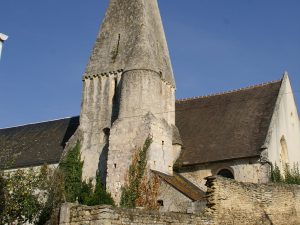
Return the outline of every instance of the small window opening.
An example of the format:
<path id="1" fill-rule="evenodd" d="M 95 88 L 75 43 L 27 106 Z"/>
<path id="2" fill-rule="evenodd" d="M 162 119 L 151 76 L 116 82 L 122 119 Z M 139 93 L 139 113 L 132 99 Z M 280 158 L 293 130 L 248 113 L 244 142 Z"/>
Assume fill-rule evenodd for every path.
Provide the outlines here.
<path id="1" fill-rule="evenodd" d="M 103 131 L 106 136 L 109 136 L 110 134 L 110 128 L 104 128 Z"/>
<path id="2" fill-rule="evenodd" d="M 158 206 L 164 206 L 164 204 L 163 200 L 158 200 L 157 203 Z"/>
<path id="3" fill-rule="evenodd" d="M 234 179 L 234 175 L 233 174 L 230 170 L 226 169 L 222 169 L 216 174 L 218 175 L 226 178 L 233 179 Z"/>
<path id="4" fill-rule="evenodd" d="M 164 145 L 164 141 L 162 141 L 162 145 Z"/>
<path id="5" fill-rule="evenodd" d="M 118 167 L 117 166 L 116 162 L 114 165 L 114 168 Z"/>

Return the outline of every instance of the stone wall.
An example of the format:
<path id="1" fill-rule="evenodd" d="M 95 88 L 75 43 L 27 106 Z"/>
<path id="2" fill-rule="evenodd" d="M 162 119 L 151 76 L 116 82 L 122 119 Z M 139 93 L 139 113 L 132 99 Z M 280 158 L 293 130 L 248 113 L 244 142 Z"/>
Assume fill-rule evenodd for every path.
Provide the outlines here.
<path id="1" fill-rule="evenodd" d="M 82 178 L 87 181 L 91 179 L 95 180 L 98 169 L 104 184 L 105 182 L 107 166 L 106 167 L 107 159 L 109 131 L 111 127 L 112 122 L 114 98 L 119 74 L 111 74 L 107 76 L 96 76 L 92 78 L 88 78 L 84 79 L 83 88 L 83 93 L 81 110 L 79 131 L 81 138 L 81 157 L 83 162 L 84 160 Z"/>
<path id="2" fill-rule="evenodd" d="M 185 212 L 185 214 L 190 207 L 191 209 L 192 204 L 192 200 L 187 197 L 186 196 L 175 189 L 170 185 L 162 181 L 160 185 L 159 192 L 158 201 L 162 201 L 164 205 L 160 206 L 160 211 L 163 212 Z"/>
<path id="3" fill-rule="evenodd" d="M 120 203 L 121 193 L 121 187 L 126 185 L 129 167 L 131 165 L 134 155 L 142 148 L 147 137 L 151 137 L 152 141 L 148 151 L 147 160 L 147 168 L 167 174 L 172 175 L 173 169 L 173 165 L 179 153 L 173 151 L 173 129 L 175 122 L 175 91 L 173 87 L 162 80 L 156 72 L 141 69 L 132 71 L 124 71 L 122 78 L 120 105 L 119 113 L 117 119 L 113 124 L 110 131 L 109 142 L 109 147 L 107 165 L 107 180 L 106 184 L 107 191 L 111 193 L 117 205 Z"/>
<path id="4" fill-rule="evenodd" d="M 221 169 L 226 169 L 231 170 L 234 176 L 234 179 L 240 182 L 262 183 L 266 183 L 269 181 L 270 173 L 270 166 L 267 164 L 262 164 L 258 162 L 258 158 L 245 158 L 247 159 L 227 160 L 229 161 L 211 163 L 193 166 L 185 167 L 178 168 L 178 172 L 187 179 L 194 183 L 197 186 L 204 191 L 206 191 L 205 183 L 206 183 L 205 177 L 212 176 L 216 176 Z"/>
<path id="5" fill-rule="evenodd" d="M 128 224 L 132 225 L 145 224 L 152 224 L 167 225 L 171 224 L 178 225 L 187 224 L 196 225 L 212 224 L 212 219 L 208 217 L 199 215 L 191 214 L 169 213 L 161 213 L 154 211 L 146 211 L 139 209 L 121 209 L 119 208 L 115 209 L 109 206 L 98 206 L 94 207 L 80 206 L 74 206 L 70 208 L 62 208 L 61 212 L 66 212 L 72 219 L 64 218 L 60 217 L 60 225 L 79 225 L 83 224 L 88 225 L 88 224 L 99 225 L 111 225 Z"/>
<path id="6" fill-rule="evenodd" d="M 166 213 L 155 211 L 148 211 L 140 209 L 125 209 L 115 208 L 108 206 L 99 206 L 91 207 L 67 204 L 62 207 L 60 213 L 60 225 L 71 225 L 90 224 L 97 225 L 130 224 L 134 225 L 139 224 L 153 224 L 168 225 L 172 224 L 176 225 L 183 224 L 214 225 L 221 224 L 232 225 L 236 224 L 251 225 L 261 224 L 270 225 L 293 225 L 300 224 L 300 186 L 292 185 L 264 184 L 241 183 L 233 180 L 226 179 L 219 177 L 209 177 L 207 180 L 208 191 L 207 192 L 207 206 L 203 214 L 174 213 Z"/>
<path id="7" fill-rule="evenodd" d="M 207 207 L 215 216 L 215 220 L 216 224 L 260 224 L 285 225 L 300 224 L 300 186 L 296 185 L 271 184 L 259 184 L 243 183 L 221 178 L 209 177 L 207 183 L 208 189 L 207 193 L 208 199 L 208 203 Z"/>

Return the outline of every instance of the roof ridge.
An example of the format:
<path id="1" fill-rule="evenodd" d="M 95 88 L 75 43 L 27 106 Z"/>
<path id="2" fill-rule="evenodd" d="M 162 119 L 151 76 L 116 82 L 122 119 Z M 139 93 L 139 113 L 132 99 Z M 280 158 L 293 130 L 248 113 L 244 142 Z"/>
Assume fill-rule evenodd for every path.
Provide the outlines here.
<path id="1" fill-rule="evenodd" d="M 250 85 L 243 88 L 234 89 L 222 92 L 212 93 L 212 94 L 196 96 L 188 98 L 177 99 L 176 102 L 177 103 L 181 103 L 187 101 L 201 99 L 206 98 L 223 95 L 224 94 L 229 94 L 238 92 L 246 90 L 249 90 L 258 87 L 262 87 L 271 84 L 272 84 L 283 81 L 281 80 L 283 79 L 278 79 L 280 80 L 274 80 L 269 82 L 265 82 L 258 84 L 254 85 Z"/>
<path id="2" fill-rule="evenodd" d="M 61 120 L 74 118 L 79 116 L 77 115 L 78 116 L 74 116 L 59 118 L 50 120 L 35 122 L 30 123 L 26 124 L 16 125 L 17 126 L 6 127 L 0 128 L 0 130 L 8 129 L 13 128 L 24 127 L 26 126 L 40 124 L 50 122 L 60 121 Z"/>

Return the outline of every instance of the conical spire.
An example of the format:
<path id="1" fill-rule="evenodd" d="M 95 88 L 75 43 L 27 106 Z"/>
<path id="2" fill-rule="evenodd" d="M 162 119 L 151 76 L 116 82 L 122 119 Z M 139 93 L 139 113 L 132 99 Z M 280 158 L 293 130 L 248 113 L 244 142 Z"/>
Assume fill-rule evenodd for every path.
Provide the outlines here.
<path id="1" fill-rule="evenodd" d="M 152 70 L 161 74 L 162 78 L 171 84 L 175 86 L 171 64 L 167 45 L 159 10 L 157 0 L 110 0 L 109 6 L 95 45 L 89 62 L 85 72 L 84 76 L 88 76 L 122 70 L 126 71 L 140 69 Z"/>

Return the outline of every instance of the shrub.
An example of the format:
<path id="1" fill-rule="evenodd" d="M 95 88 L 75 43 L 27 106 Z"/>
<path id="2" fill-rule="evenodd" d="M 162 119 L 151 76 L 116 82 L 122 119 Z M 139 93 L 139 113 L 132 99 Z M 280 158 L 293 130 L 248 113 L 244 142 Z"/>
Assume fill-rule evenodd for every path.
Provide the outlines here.
<path id="1" fill-rule="evenodd" d="M 145 171 L 147 163 L 147 153 L 150 146 L 152 142 L 152 139 L 148 137 L 145 142 L 142 149 L 138 151 L 136 155 L 134 157 L 132 163 L 129 168 L 128 179 L 128 184 L 126 184 L 123 188 L 122 186 L 121 200 L 120 205 L 124 207 L 130 208 L 134 208 L 136 205 L 136 201 L 139 197 L 140 195 L 140 187 Z"/>
<path id="2" fill-rule="evenodd" d="M 44 196 L 43 192 L 37 192 L 37 190 L 41 190 L 40 181 L 41 183 L 41 175 L 40 177 L 39 172 L 31 169 L 26 171 L 24 170 L 17 170 L 4 176 L 1 176 L 1 193 L 1 201 L 5 203 L 1 206 L 1 224 L 8 224 L 15 223 L 19 224 L 28 223 L 33 223 L 36 221 L 41 209 L 43 206 L 42 202 L 40 201 Z"/>
<path id="3" fill-rule="evenodd" d="M 274 167 L 272 171 L 271 178 L 272 182 L 278 182 L 276 183 L 281 182 L 283 181 L 283 177 L 279 168 L 276 163 L 275 163 Z"/>
<path id="4" fill-rule="evenodd" d="M 300 185 L 300 175 L 299 168 L 298 164 L 294 164 L 292 168 L 287 164 L 285 165 L 283 173 L 281 170 L 280 172 L 280 170 L 276 163 L 275 164 L 272 173 L 271 179 L 272 177 L 272 182 L 278 183 L 295 184 Z"/>
<path id="5" fill-rule="evenodd" d="M 114 205 L 114 202 L 110 194 L 106 192 L 101 181 L 99 174 L 97 174 L 96 183 L 95 188 L 93 187 L 92 182 L 86 183 L 87 182 L 82 182 L 81 191 L 79 198 L 79 203 L 82 204 L 90 206 L 99 205 L 101 204 Z"/>
<path id="6" fill-rule="evenodd" d="M 38 221 L 35 223 L 38 225 L 42 225 L 46 223 L 50 218 L 52 214 L 56 208 L 60 207 L 61 203 L 65 202 L 65 190 L 64 177 L 63 173 L 59 170 L 57 169 L 53 169 L 55 170 L 48 170 L 46 174 L 48 175 L 43 175 L 48 178 L 44 184 L 47 188 L 44 189 L 47 191 L 47 199 L 43 206 L 39 215 Z M 41 171 L 41 175 L 42 173 L 44 171 Z"/>
<path id="7" fill-rule="evenodd" d="M 58 168 L 52 169 L 45 165 L 38 170 L 28 169 L 30 170 L 17 170 L 4 176 L 2 171 L 0 171 L 0 225 L 15 223 L 16 224 L 32 223 L 39 225 L 45 224 L 50 218 L 55 209 L 59 207 L 64 202 L 76 202 L 78 199 L 81 204 L 91 205 L 104 204 L 114 204 L 112 198 L 104 189 L 99 176 L 97 178 L 95 189 L 91 182 L 87 183 L 81 181 L 83 162 L 81 162 L 80 145 L 78 141 L 76 146 L 68 151 Z"/>
<path id="8" fill-rule="evenodd" d="M 69 150 L 66 155 L 62 160 L 59 165 L 59 169 L 61 170 L 64 175 L 64 181 L 66 197 L 66 201 L 69 202 L 75 202 L 79 195 L 80 195 L 82 182 L 81 180 L 82 178 L 82 172 L 83 162 L 81 162 L 80 145 L 79 140 L 74 148 Z"/>

